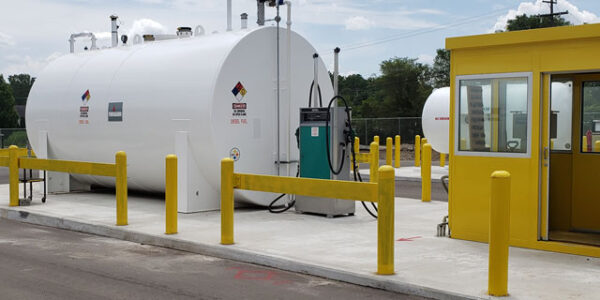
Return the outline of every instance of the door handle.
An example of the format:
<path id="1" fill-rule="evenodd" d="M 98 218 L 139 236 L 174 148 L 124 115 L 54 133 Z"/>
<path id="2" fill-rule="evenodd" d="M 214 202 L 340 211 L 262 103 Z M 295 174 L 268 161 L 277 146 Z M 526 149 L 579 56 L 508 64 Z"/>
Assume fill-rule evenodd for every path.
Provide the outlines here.
<path id="1" fill-rule="evenodd" d="M 543 158 L 544 160 L 548 160 L 548 153 L 549 149 L 548 147 L 544 147 L 543 152 Z"/>

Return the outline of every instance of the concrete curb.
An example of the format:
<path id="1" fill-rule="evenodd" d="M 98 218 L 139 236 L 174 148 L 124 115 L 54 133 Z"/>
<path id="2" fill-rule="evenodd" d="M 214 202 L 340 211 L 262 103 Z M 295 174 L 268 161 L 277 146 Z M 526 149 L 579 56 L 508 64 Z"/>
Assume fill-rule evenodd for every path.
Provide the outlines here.
<path id="1" fill-rule="evenodd" d="M 267 255 L 237 248 L 233 246 L 214 245 L 187 241 L 178 239 L 174 236 L 156 236 L 129 230 L 125 227 L 108 226 L 101 224 L 93 224 L 51 216 L 8 208 L 0 208 L 0 218 L 26 223 L 74 231 L 86 233 L 150 245 L 186 251 L 199 254 L 266 266 L 288 271 L 312 275 L 353 284 L 370 287 L 406 294 L 442 300 L 467 299 L 486 299 L 416 285 L 408 283 L 399 283 L 388 280 L 383 276 L 371 276 L 330 268 L 271 255 Z"/>

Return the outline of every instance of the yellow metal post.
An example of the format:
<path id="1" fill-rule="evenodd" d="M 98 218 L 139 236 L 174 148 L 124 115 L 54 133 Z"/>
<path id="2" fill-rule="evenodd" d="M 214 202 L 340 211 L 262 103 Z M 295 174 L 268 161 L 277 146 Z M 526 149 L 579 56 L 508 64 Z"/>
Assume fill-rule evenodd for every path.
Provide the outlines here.
<path id="1" fill-rule="evenodd" d="M 19 177 L 18 154 L 18 147 L 12 144 L 9 148 L 9 154 L 8 152 L 9 160 L 9 206 L 19 206 L 19 201 L 18 197 L 19 189 Z"/>
<path id="2" fill-rule="evenodd" d="M 421 139 L 419 135 L 416 135 L 415 137 L 414 150 L 414 163 L 415 167 L 419 167 L 420 165 L 421 146 Z"/>
<path id="3" fill-rule="evenodd" d="M 580 152 L 587 152 L 588 145 L 587 136 L 583 136 L 582 139 L 582 151 Z"/>
<path id="4" fill-rule="evenodd" d="M 446 156 L 446 154 L 444 153 L 440 153 L 440 166 L 443 167 L 445 166 Z"/>
<path id="5" fill-rule="evenodd" d="M 234 161 L 230 158 L 224 158 L 221 162 L 221 244 L 226 245 L 234 244 L 233 228 L 234 216 Z"/>
<path id="6" fill-rule="evenodd" d="M 393 141 L 391 137 L 387 137 L 386 140 L 386 165 L 392 166 Z"/>
<path id="7" fill-rule="evenodd" d="M 490 222 L 489 227 L 489 262 L 488 293 L 493 296 L 504 296 L 508 295 L 507 287 L 508 275 L 509 237 L 510 199 L 511 188 L 510 173 L 506 171 L 496 171 L 491 174 Z"/>
<path id="8" fill-rule="evenodd" d="M 357 157 L 360 152 L 360 141 L 359 137 L 355 137 L 354 140 L 354 152 Z M 353 166 L 358 164 L 358 160 L 356 161 L 354 161 L 354 157 L 352 157 L 353 161 Z"/>
<path id="9" fill-rule="evenodd" d="M 177 167 L 177 156 L 172 154 L 166 156 L 166 160 L 165 195 L 165 234 L 176 234 L 178 231 L 178 217 L 177 213 L 178 207 L 178 197 L 177 190 L 178 186 Z"/>
<path id="10" fill-rule="evenodd" d="M 378 265 L 377 270 L 377 274 L 384 275 L 389 275 L 394 274 L 394 212 L 395 208 L 394 201 L 394 193 L 395 187 L 394 183 L 395 177 L 395 172 L 393 167 L 387 165 L 379 168 L 378 197 L 378 254 L 377 259 Z"/>
<path id="11" fill-rule="evenodd" d="M 427 138 L 421 138 L 420 145 L 421 143 L 421 150 L 423 149 L 423 145 L 427 143 L 428 143 L 428 142 Z"/>
<path id="12" fill-rule="evenodd" d="M 374 183 L 378 182 L 378 171 L 377 171 L 379 167 L 379 144 L 375 141 L 371 143 L 370 148 L 370 163 L 369 161 L 370 167 L 370 182 Z"/>
<path id="13" fill-rule="evenodd" d="M 395 168 L 400 168 L 401 164 L 401 137 L 398 135 L 396 135 L 395 138 L 395 155 L 394 159 L 395 163 Z"/>
<path id="14" fill-rule="evenodd" d="M 600 140 L 598 141 L 596 141 L 594 145 L 594 152 L 598 153 L 599 151 L 600 153 Z"/>
<path id="15" fill-rule="evenodd" d="M 374 136 L 374 142 L 376 142 L 379 146 L 380 144 L 380 139 L 378 135 Z"/>
<path id="16" fill-rule="evenodd" d="M 429 202 L 431 199 L 431 145 L 427 143 L 423 145 L 423 162 L 421 168 L 421 172 L 422 194 L 422 202 Z"/>
<path id="17" fill-rule="evenodd" d="M 117 203 L 116 207 L 117 219 L 117 226 L 128 225 L 127 199 L 127 160 L 126 153 L 122 151 L 117 152 L 115 157 L 116 167 L 116 199 Z"/>

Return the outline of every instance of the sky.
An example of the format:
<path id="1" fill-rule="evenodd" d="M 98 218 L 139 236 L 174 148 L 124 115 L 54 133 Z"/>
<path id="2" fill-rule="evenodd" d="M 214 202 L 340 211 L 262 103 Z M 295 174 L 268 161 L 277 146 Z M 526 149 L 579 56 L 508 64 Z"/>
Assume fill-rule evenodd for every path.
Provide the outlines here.
<path id="1" fill-rule="evenodd" d="M 548 5 L 539 0 L 522 1 L 514 0 L 292 0 L 292 28 L 304 36 L 314 45 L 331 69 L 334 47 L 341 47 L 340 74 L 347 75 L 357 73 L 366 77 L 378 75 L 380 62 L 395 57 L 417 58 L 419 62 L 432 64 L 437 48 L 443 48 L 447 37 L 490 33 L 505 27 L 507 20 L 523 13 L 534 14 L 550 12 Z M 0 0 L 0 74 L 8 75 L 26 73 L 36 76 L 52 60 L 69 52 L 68 39 L 71 33 L 86 31 L 94 32 L 98 38 L 98 46 L 110 45 L 110 14 L 118 14 L 120 22 L 120 34 L 155 33 L 174 33 L 177 27 L 202 25 L 207 33 L 222 32 L 226 30 L 226 0 Z M 557 11 L 569 10 L 565 18 L 575 24 L 600 22 L 600 0 L 558 0 Z M 239 14 L 246 12 L 249 16 L 249 26 L 256 27 L 256 0 L 232 0 L 233 4 L 233 29 L 240 28 Z M 87 43 L 83 38 L 76 45 L 78 51 Z M 272 18 L 276 10 L 267 8 L 267 18 Z M 282 25 L 286 26 L 284 14 Z"/>

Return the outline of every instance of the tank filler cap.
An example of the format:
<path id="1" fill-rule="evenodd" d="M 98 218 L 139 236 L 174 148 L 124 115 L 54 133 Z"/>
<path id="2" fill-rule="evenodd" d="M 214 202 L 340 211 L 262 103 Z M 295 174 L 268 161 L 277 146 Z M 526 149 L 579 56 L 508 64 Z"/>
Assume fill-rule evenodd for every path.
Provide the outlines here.
<path id="1" fill-rule="evenodd" d="M 178 27 L 177 30 L 177 36 L 181 38 L 186 37 L 190 37 L 193 35 L 191 27 Z"/>

